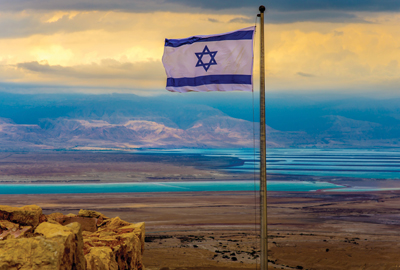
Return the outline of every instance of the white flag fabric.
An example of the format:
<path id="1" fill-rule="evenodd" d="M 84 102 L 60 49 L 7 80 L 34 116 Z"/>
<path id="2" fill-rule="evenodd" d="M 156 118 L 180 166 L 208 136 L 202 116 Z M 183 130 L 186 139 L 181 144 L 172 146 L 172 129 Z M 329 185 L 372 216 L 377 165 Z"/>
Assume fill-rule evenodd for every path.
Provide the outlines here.
<path id="1" fill-rule="evenodd" d="M 166 89 L 173 92 L 183 92 L 196 91 L 200 92 L 213 91 L 252 91 L 253 51 L 253 39 L 255 30 L 255 26 L 250 27 L 231 32 L 221 34 L 192 36 L 184 39 L 165 39 L 164 55 L 162 59 L 167 76 L 167 82 Z"/>

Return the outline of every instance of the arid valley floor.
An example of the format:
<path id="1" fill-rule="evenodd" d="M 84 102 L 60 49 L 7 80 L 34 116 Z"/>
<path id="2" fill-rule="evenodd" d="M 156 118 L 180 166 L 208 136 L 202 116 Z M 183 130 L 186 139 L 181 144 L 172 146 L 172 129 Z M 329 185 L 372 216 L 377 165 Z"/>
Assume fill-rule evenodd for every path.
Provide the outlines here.
<path id="1" fill-rule="evenodd" d="M 111 217 L 117 216 L 130 222 L 146 222 L 146 245 L 143 264 L 150 270 L 185 269 L 256 269 L 259 265 L 258 213 L 256 192 L 179 192 L 172 193 L 69 194 L 25 195 L 0 195 L 0 204 L 17 206 L 37 204 L 46 212 L 76 213 L 81 209 L 92 209 Z M 268 192 L 269 269 L 400 269 L 400 191 L 362 193 L 316 192 Z M 239 176 L 225 175 L 212 168 L 238 160 L 203 160 L 195 164 L 191 161 L 177 158 L 145 161 L 122 155 L 109 156 L 89 154 L 81 156 L 75 153 L 56 154 L 51 156 L 22 153 L 2 158 L 0 165 L 0 174 L 4 183 L 25 182 L 56 182 L 102 180 L 113 175 L 124 181 L 133 181 L 174 178 L 178 181 L 183 178 L 194 177 L 198 180 L 215 178 L 222 179 Z"/>
<path id="2" fill-rule="evenodd" d="M 144 263 L 147 269 L 256 269 L 259 255 L 257 231 L 255 224 L 254 192 L 205 192 L 203 193 L 123 194 L 105 194 L 31 195 L 0 195 L 0 203 L 17 206 L 35 203 L 43 208 L 45 212 L 77 213 L 81 208 L 97 210 L 109 216 L 118 216 L 130 222 L 146 221 L 146 248 L 144 256 Z M 269 193 L 269 251 L 270 269 L 399 269 L 400 235 L 400 192 L 383 192 L 366 194 L 292 193 Z"/>

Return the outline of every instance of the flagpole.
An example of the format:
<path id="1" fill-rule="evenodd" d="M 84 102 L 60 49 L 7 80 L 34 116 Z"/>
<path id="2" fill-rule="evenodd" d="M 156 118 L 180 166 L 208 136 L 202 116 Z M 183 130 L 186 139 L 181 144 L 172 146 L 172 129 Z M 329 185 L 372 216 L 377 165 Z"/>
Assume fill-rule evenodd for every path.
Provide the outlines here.
<path id="1" fill-rule="evenodd" d="M 261 221 L 260 227 L 261 234 L 260 239 L 261 253 L 260 270 L 267 270 L 268 266 L 268 238 L 267 231 L 268 233 L 267 224 L 267 199 L 266 176 L 266 141 L 265 106 L 265 71 L 264 48 L 264 14 L 265 8 L 262 4 L 259 8 L 260 14 L 259 13 L 260 21 L 260 207 Z"/>

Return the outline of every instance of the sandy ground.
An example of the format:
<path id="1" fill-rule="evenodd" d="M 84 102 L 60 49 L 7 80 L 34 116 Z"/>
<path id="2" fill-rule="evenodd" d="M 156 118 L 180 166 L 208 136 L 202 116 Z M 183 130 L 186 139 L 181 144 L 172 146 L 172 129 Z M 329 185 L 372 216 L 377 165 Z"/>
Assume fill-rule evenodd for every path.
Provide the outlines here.
<path id="1" fill-rule="evenodd" d="M 111 217 L 116 216 L 131 222 L 146 221 L 146 248 L 144 256 L 144 263 L 147 269 L 255 269 L 259 268 L 258 210 L 256 206 L 258 199 L 253 192 L 200 192 L 196 193 L 91 194 L 39 195 L 0 195 L 0 204 L 15 205 L 37 204 L 41 206 L 45 212 L 77 213 L 81 208 L 97 210 Z M 400 269 L 400 192 L 344 193 L 281 193 L 268 193 L 269 253 L 269 269 Z"/>
<path id="2" fill-rule="evenodd" d="M 0 152 L 0 183 L 58 183 L 62 182 L 71 183 L 99 183 L 114 182 L 171 181 L 234 180 L 253 179 L 253 174 L 235 174 L 218 171 L 218 169 L 243 164 L 240 159 L 232 157 L 205 157 L 200 155 L 178 154 L 170 154 L 166 155 L 158 154 L 147 154 L 120 152 L 106 152 L 62 151 L 58 152 L 53 151 L 49 152 Z"/>

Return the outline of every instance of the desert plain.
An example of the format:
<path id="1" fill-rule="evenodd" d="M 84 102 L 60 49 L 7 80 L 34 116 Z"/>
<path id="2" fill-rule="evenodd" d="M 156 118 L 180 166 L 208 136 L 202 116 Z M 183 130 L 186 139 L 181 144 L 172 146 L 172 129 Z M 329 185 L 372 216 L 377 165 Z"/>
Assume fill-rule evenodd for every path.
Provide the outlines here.
<path id="1" fill-rule="evenodd" d="M 175 192 L 141 193 L 73 194 L 0 195 L 0 204 L 18 206 L 33 204 L 39 205 L 45 213 L 61 212 L 65 214 L 76 213 L 81 209 L 96 210 L 110 217 L 118 216 L 129 222 L 146 222 L 146 246 L 144 256 L 144 266 L 150 270 L 185 269 L 259 269 L 259 212 L 257 191 L 220 192 Z M 269 269 L 400 269 L 400 190 L 374 192 L 268 192 L 268 249 Z M 228 166 L 241 161 L 233 158 L 208 158 L 173 156 L 164 157 L 138 156 L 123 154 L 62 152 L 58 153 L 3 153 L 0 165 L 0 180 L 4 183 L 92 182 L 197 180 L 198 181 L 214 179 L 251 180 L 252 174 L 233 175 L 218 170 L 219 167 Z M 349 183 L 353 181 L 363 182 L 362 179 L 346 179 Z M 274 175 L 282 179 L 286 177 Z"/>

